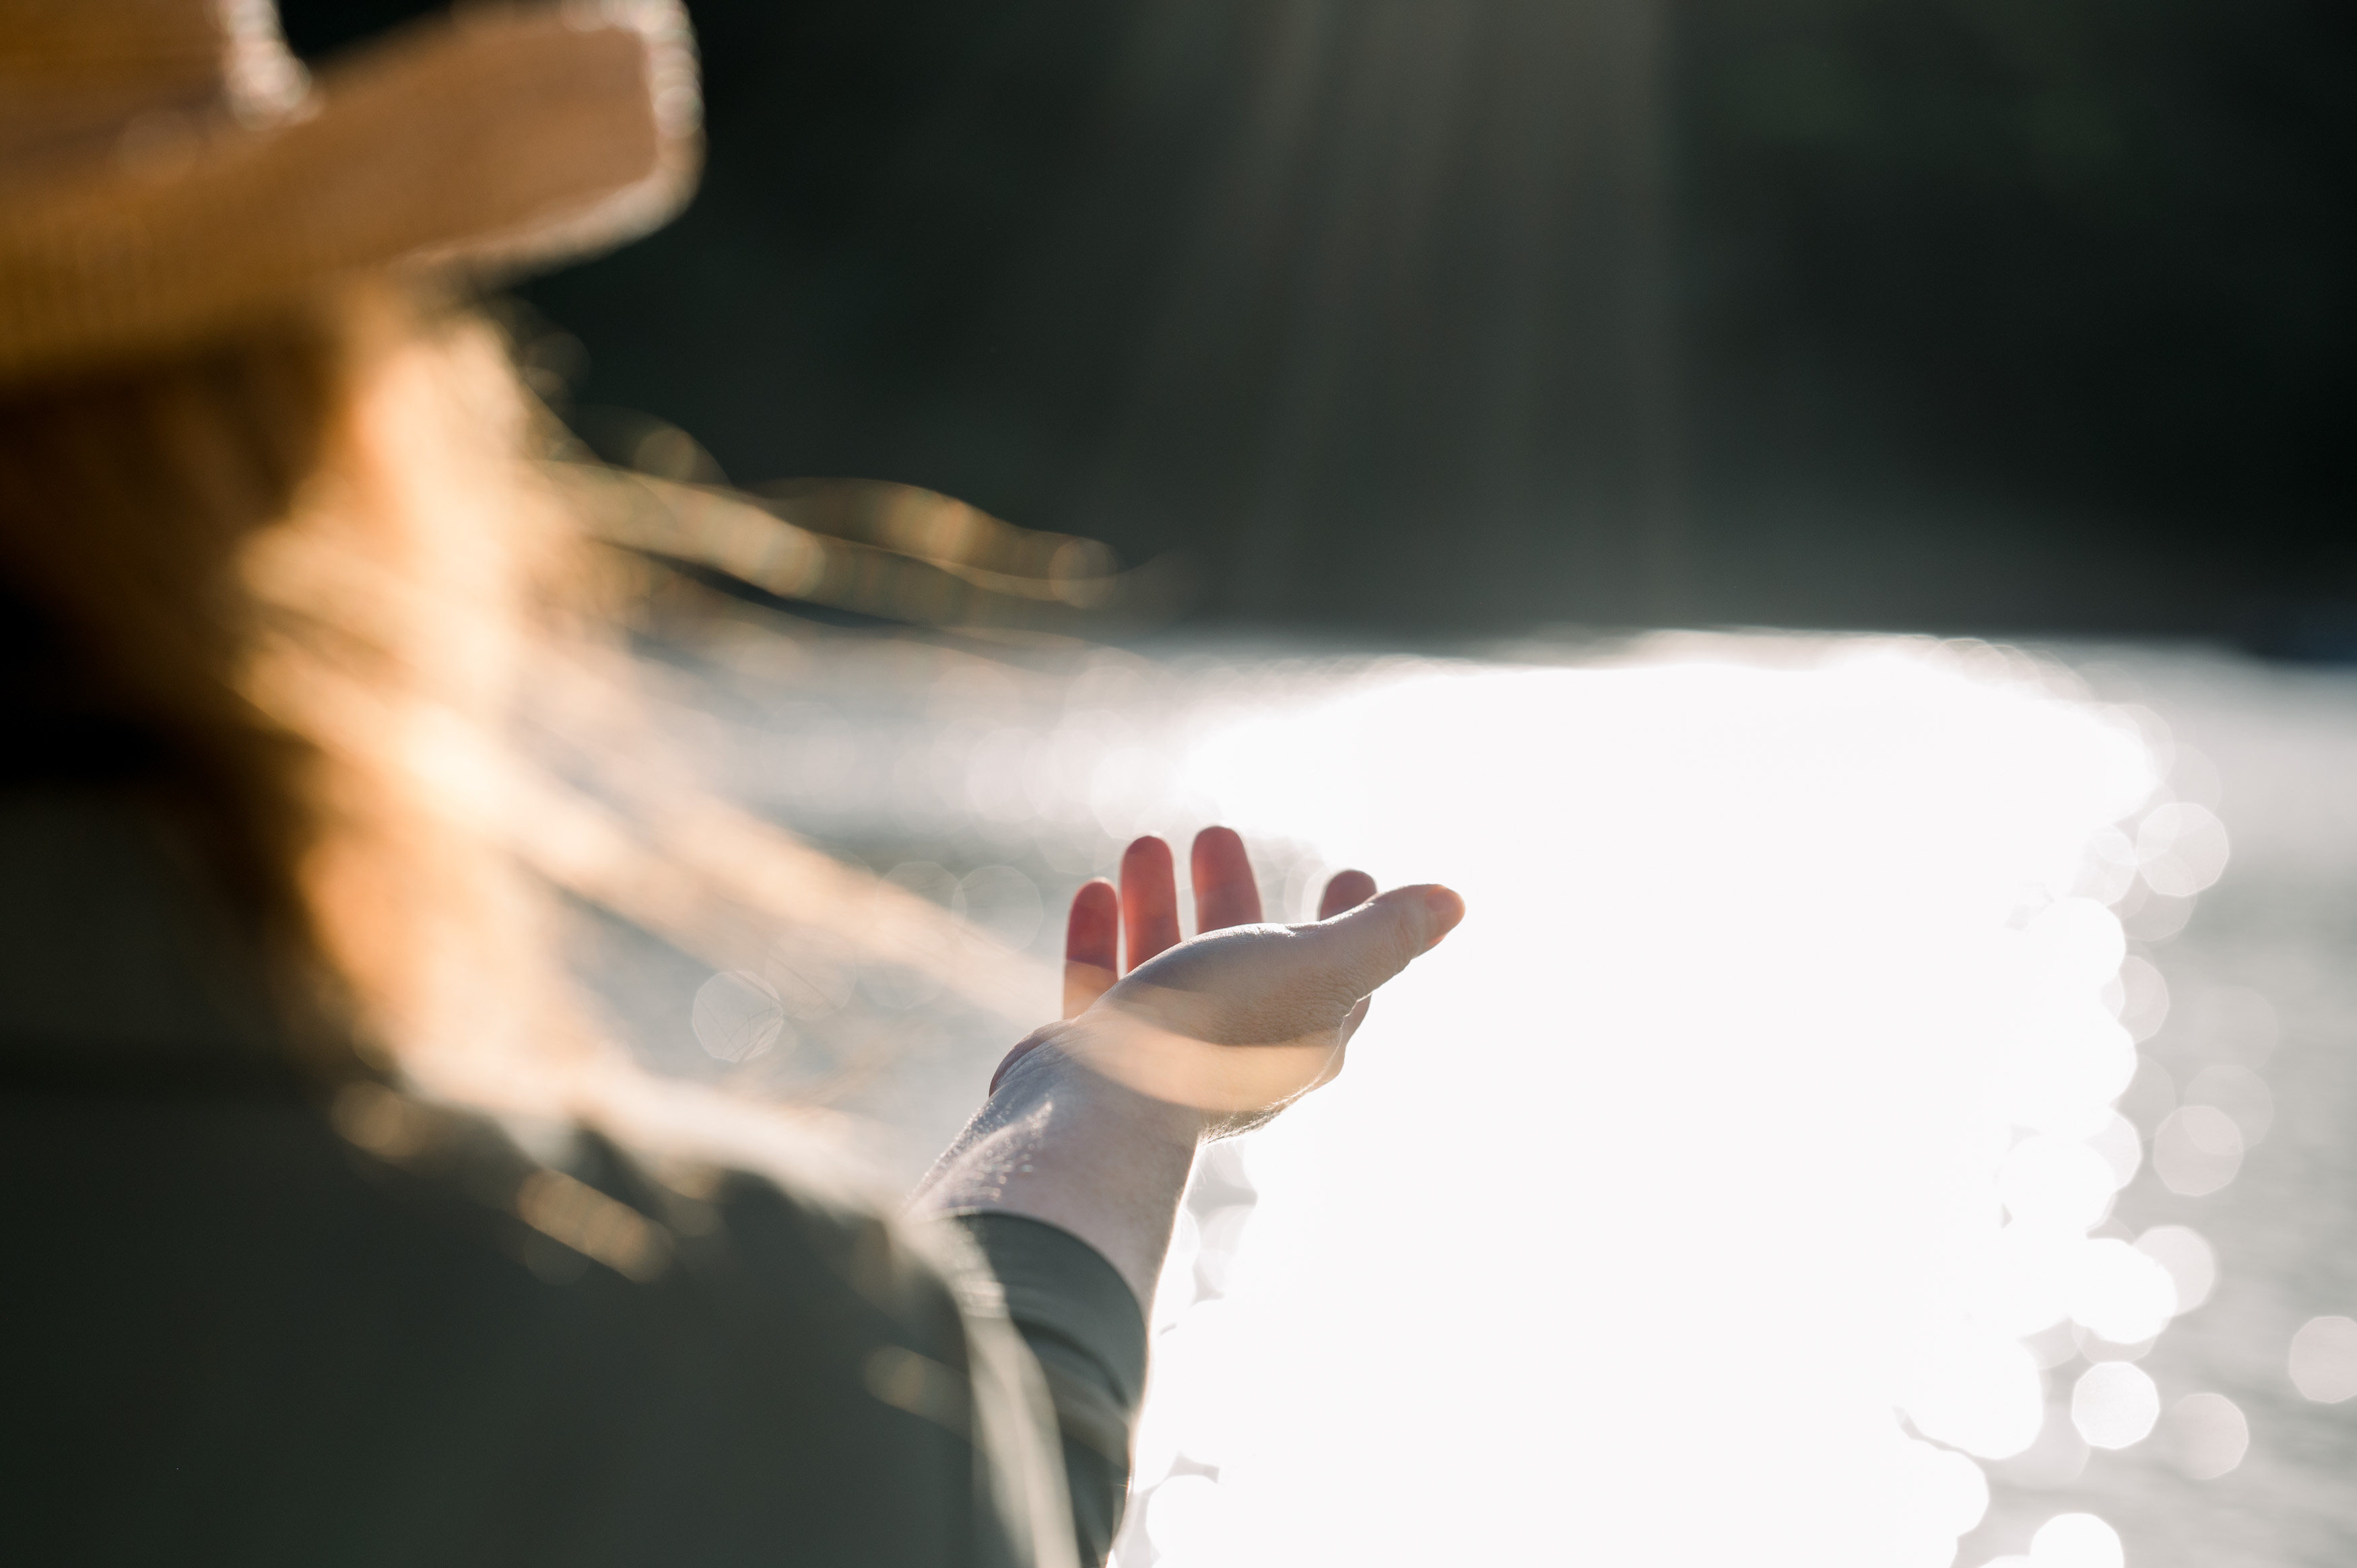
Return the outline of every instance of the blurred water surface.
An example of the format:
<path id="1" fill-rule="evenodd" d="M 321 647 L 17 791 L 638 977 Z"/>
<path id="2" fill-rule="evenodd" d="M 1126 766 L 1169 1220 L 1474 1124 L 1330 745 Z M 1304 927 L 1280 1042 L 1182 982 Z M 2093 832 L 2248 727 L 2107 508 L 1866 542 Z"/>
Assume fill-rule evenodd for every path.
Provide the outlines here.
<path id="1" fill-rule="evenodd" d="M 1336 1086 L 1201 1161 L 1154 1316 L 1157 1357 L 1121 1563 L 1730 1561 L 1938 1568 L 2024 1554 L 2040 1568 L 2357 1561 L 2357 1296 L 2348 1050 L 2357 998 L 2340 949 L 2357 916 L 2357 679 L 2159 649 L 2017 650 L 1931 639 L 1673 636 L 1408 658 L 1289 647 L 1006 647 L 725 618 L 649 649 L 668 744 L 749 809 L 942 908 L 1040 983 L 1030 1015 L 976 1000 L 920 962 L 869 963 L 790 940 L 760 968 L 718 973 L 613 921 L 581 918 L 582 964 L 651 1066 L 847 1112 L 893 1179 L 910 1180 L 972 1109 L 996 1056 L 1049 1011 L 1063 903 L 1134 834 L 1232 822 L 1254 849 L 1271 918 L 1305 918 L 1329 868 L 1458 886 L 1472 908 L 1461 930 L 1383 993 Z"/>

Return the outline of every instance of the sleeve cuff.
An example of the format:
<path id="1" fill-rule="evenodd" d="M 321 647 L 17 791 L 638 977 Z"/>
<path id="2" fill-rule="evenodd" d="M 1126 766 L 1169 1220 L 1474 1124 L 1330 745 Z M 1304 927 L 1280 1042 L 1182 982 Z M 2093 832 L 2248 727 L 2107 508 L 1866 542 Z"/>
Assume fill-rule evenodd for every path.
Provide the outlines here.
<path id="1" fill-rule="evenodd" d="M 1004 1296 L 1006 1311 L 1040 1366 L 1063 1441 L 1078 1540 L 1098 1563 L 1103 1561 L 1119 1521 L 1128 1480 L 1131 1444 L 1144 1387 L 1148 1341 L 1144 1313 L 1126 1283 L 1107 1259 L 1080 1238 L 1044 1221 L 1004 1212 L 967 1212 L 937 1222 L 957 1227 L 988 1265 Z"/>

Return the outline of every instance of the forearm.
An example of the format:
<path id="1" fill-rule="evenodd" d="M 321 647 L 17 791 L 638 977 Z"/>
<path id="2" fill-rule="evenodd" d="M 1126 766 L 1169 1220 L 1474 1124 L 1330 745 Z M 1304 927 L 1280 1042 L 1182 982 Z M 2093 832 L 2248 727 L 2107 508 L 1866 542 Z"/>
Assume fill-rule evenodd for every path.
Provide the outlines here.
<path id="1" fill-rule="evenodd" d="M 1043 1042 L 1010 1066 L 995 1093 L 929 1173 L 909 1207 L 913 1219 L 964 1212 L 1002 1212 L 1027 1216 L 1066 1230 L 1097 1250 L 1114 1266 L 1144 1307 L 1149 1307 L 1203 1125 L 1201 1113 L 1139 1094 L 1079 1065 L 1059 1042 L 1074 1025 L 1050 1026 Z"/>

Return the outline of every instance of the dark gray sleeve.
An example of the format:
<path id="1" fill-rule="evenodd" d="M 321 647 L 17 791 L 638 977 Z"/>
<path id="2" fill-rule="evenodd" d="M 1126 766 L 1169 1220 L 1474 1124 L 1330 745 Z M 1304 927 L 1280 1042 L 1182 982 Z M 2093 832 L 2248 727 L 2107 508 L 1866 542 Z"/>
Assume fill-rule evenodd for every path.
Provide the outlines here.
<path id="1" fill-rule="evenodd" d="M 1060 1228 L 1029 1218 L 1002 1213 L 972 1213 L 942 1221 L 958 1227 L 987 1263 L 1004 1292 L 1006 1312 L 1041 1367 L 1059 1425 L 1078 1543 L 1085 1562 L 1103 1563 L 1121 1520 L 1129 1476 L 1131 1441 L 1143 1393 L 1147 1346 L 1144 1313 L 1123 1277 L 1098 1251 Z"/>

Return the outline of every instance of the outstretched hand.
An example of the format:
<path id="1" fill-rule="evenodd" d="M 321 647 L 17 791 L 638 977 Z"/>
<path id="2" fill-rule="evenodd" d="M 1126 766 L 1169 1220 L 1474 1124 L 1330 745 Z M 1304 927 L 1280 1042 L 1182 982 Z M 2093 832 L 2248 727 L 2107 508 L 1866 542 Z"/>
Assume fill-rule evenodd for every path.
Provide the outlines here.
<path id="1" fill-rule="evenodd" d="M 920 1186 L 910 1208 L 918 1215 L 996 1211 L 1024 1215 L 1069 1230 L 1113 1262 L 1142 1305 L 1152 1301 L 1178 1201 L 1201 1140 L 1256 1125 L 1340 1069 L 1345 1044 L 1366 1014 L 1370 993 L 1444 937 L 1463 917 L 1463 902 L 1446 887 L 1421 885 L 1377 894 L 1372 877 L 1346 870 L 1327 882 L 1316 923 L 1265 925 L 1248 856 L 1233 831 L 1212 827 L 1196 837 L 1190 859 L 1200 933 L 1182 941 L 1171 852 L 1160 838 L 1140 838 L 1124 854 L 1119 886 L 1094 880 L 1076 895 L 1068 929 L 1064 1020 L 1036 1031 L 1000 1063 L 987 1101 Z"/>
<path id="2" fill-rule="evenodd" d="M 1373 880 L 1360 871 L 1341 871 L 1328 880 L 1315 924 L 1265 926 L 1248 854 L 1234 831 L 1213 826 L 1197 836 L 1189 857 L 1200 932 L 1182 941 L 1172 854 L 1166 842 L 1149 835 L 1132 843 L 1123 856 L 1120 885 L 1093 880 L 1075 895 L 1068 926 L 1063 1013 L 1084 1028 L 1043 1030 L 1015 1048 L 993 1077 L 994 1093 L 1016 1062 L 1036 1046 L 1051 1042 L 1098 1071 L 1161 1100 L 1195 1108 L 1220 1132 L 1250 1125 L 1339 1072 L 1348 1039 L 1366 1015 L 1368 994 L 1438 940 L 1462 918 L 1462 900 L 1442 886 L 1407 887 L 1377 897 Z"/>

